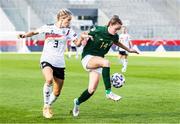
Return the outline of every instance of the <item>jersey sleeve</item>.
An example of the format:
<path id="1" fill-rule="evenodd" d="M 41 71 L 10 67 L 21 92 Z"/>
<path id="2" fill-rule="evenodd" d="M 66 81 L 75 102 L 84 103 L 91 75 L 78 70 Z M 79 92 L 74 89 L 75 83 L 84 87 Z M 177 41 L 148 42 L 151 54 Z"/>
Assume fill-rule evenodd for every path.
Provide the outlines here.
<path id="1" fill-rule="evenodd" d="M 117 33 L 114 37 L 114 41 L 112 42 L 117 43 L 119 42 L 119 35 Z"/>
<path id="2" fill-rule="evenodd" d="M 67 40 L 74 41 L 76 38 L 77 40 L 77 35 L 75 31 L 71 29 L 70 28 L 68 35 L 67 36 Z"/>
<path id="3" fill-rule="evenodd" d="M 43 26 L 42 26 L 39 28 L 35 30 L 35 31 L 39 33 L 43 33 L 47 32 L 48 28 L 48 27 L 49 26 L 45 25 Z"/>
<path id="4" fill-rule="evenodd" d="M 91 29 L 90 28 L 90 32 L 88 34 L 92 36 L 93 36 L 97 33 L 98 27 L 96 26 L 94 27 Z"/>

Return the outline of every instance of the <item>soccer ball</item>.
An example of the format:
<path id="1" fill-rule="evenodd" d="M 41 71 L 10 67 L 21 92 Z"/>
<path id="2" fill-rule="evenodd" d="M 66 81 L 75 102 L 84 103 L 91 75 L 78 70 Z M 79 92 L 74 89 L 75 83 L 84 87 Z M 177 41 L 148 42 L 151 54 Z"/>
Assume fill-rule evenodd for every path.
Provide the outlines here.
<path id="1" fill-rule="evenodd" d="M 123 86 L 125 82 L 125 78 L 123 74 L 115 73 L 114 73 L 111 78 L 111 83 L 113 87 L 118 88 L 122 87 Z"/>

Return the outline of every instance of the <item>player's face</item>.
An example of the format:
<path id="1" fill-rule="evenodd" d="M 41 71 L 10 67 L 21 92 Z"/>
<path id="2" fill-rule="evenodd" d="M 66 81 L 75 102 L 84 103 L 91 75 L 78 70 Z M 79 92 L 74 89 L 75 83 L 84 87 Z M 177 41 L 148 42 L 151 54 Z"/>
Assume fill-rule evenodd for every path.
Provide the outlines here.
<path id="1" fill-rule="evenodd" d="M 72 17 L 70 16 L 66 17 L 66 18 L 62 20 L 62 26 L 65 27 L 69 27 Z"/>
<path id="2" fill-rule="evenodd" d="M 117 32 L 121 29 L 121 25 L 120 24 L 116 24 L 114 25 L 110 25 L 108 28 L 109 33 L 113 35 L 115 35 L 117 33 L 119 33 Z"/>

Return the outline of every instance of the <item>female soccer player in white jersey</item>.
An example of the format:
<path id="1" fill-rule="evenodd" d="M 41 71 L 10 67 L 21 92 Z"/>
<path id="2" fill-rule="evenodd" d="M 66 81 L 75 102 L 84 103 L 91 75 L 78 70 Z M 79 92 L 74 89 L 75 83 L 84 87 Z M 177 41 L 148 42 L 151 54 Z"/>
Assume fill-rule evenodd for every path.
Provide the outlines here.
<path id="1" fill-rule="evenodd" d="M 129 33 L 128 35 L 127 27 L 123 26 L 122 28 L 122 32 L 119 36 L 119 41 L 128 48 L 132 48 L 131 39 Z M 126 72 L 128 63 L 128 51 L 127 51 L 124 49 L 120 47 L 119 48 L 119 56 L 120 62 L 121 62 L 123 66 L 121 70 L 123 73 Z"/>
<path id="2" fill-rule="evenodd" d="M 66 9 L 61 9 L 57 15 L 57 21 L 55 24 L 45 25 L 34 31 L 28 32 L 24 34 L 19 34 L 19 37 L 22 38 L 30 37 L 34 35 L 36 35 L 40 33 L 44 33 L 45 35 L 45 42 L 43 50 L 40 61 L 41 66 L 43 75 L 44 75 L 45 81 L 43 89 L 44 103 L 43 112 L 43 116 L 46 118 L 50 118 L 53 116 L 51 108 L 52 103 L 56 101 L 57 97 L 60 95 L 62 87 L 63 87 L 64 79 L 65 62 L 64 57 L 64 53 L 66 46 L 66 41 L 69 40 L 74 41 L 74 42 L 77 46 L 81 46 L 81 41 L 85 38 L 86 38 L 84 34 L 82 33 L 79 39 L 77 39 L 77 34 L 70 28 L 69 27 L 72 17 L 72 15 L 70 11 Z"/>

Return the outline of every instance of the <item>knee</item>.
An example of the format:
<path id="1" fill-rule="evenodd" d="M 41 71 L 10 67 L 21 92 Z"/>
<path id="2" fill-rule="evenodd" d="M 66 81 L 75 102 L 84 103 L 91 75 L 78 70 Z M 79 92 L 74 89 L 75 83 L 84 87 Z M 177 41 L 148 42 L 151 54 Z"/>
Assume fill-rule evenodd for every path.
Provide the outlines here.
<path id="1" fill-rule="evenodd" d="M 52 84 L 53 80 L 53 78 L 49 77 L 45 79 L 48 84 Z"/>
<path id="2" fill-rule="evenodd" d="M 110 64 L 109 60 L 104 60 L 103 63 L 103 67 L 109 67 L 110 65 Z"/>

